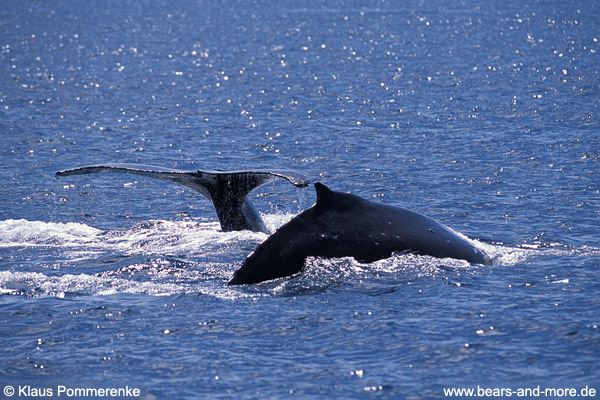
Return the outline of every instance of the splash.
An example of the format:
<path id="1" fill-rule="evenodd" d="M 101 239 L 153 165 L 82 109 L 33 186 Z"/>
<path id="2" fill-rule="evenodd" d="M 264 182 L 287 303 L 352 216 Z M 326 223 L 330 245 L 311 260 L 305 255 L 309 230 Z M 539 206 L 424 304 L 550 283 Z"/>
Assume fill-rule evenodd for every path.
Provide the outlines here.
<path id="1" fill-rule="evenodd" d="M 195 278 L 199 275 L 198 271 L 191 271 L 181 276 L 175 281 L 166 280 L 157 275 L 152 279 L 139 281 L 125 277 L 83 274 L 67 274 L 56 276 L 52 276 L 41 273 L 29 272 L 0 271 L 0 295 L 20 295 L 32 298 L 43 297 L 52 297 L 63 298 L 76 296 L 91 295 L 105 296 L 123 293 L 147 295 L 152 296 L 167 296 L 181 294 L 198 294 L 207 295 L 225 300 L 232 300 L 245 297 L 256 297 L 260 294 L 250 294 L 224 286 L 221 282 L 206 282 L 199 284 Z"/>
<path id="2" fill-rule="evenodd" d="M 247 231 L 221 232 L 218 222 L 186 219 L 181 221 L 152 220 L 134 225 L 125 230 L 105 231 L 81 223 L 56 223 L 39 221 L 11 220 L 0 221 L 0 247 L 3 251 L 1 261 L 4 268 L 0 273 L 0 295 L 18 294 L 33 297 L 41 296 L 106 295 L 121 293 L 130 293 L 156 296 L 191 293 L 201 293 L 224 299 L 263 296 L 285 296 L 324 290 L 341 285 L 375 285 L 396 284 L 426 277 L 448 276 L 457 271 L 475 275 L 479 267 L 462 260 L 444 259 L 412 254 L 395 254 L 389 258 L 364 265 L 349 257 L 334 259 L 308 258 L 301 274 L 243 288 L 225 286 L 231 274 L 251 249 L 267 238 L 266 234 Z M 462 236 L 476 247 L 490 255 L 495 262 L 490 268 L 511 266 L 546 254 L 584 256 L 600 254 L 599 248 L 587 246 L 576 248 L 565 246 L 554 246 L 545 249 L 519 248 L 484 243 Z M 273 231 L 290 220 L 294 214 L 264 214 L 266 225 Z M 51 269 L 43 265 L 33 265 L 27 261 L 51 252 L 59 267 Z M 102 270 L 96 273 L 89 273 L 89 267 Z"/>
<path id="3" fill-rule="evenodd" d="M 0 295 L 23 295 L 29 297 L 63 297 L 83 295 L 107 295 L 121 293 L 130 293 L 157 296 L 191 293 L 204 294 L 223 299 L 233 299 L 250 296 L 258 296 L 225 285 L 235 266 L 234 261 L 243 259 L 248 250 L 267 238 L 265 234 L 248 231 L 221 232 L 218 222 L 189 220 L 177 221 L 153 220 L 134 225 L 125 230 L 104 231 L 81 223 L 57 223 L 22 220 L 0 220 L 0 260 L 3 269 L 0 273 Z M 265 216 L 270 228 L 275 229 L 294 216 L 290 214 Z M 51 254 L 52 264 L 44 264 L 41 260 L 46 259 Z M 103 270 L 97 273 L 89 273 L 90 268 Z M 30 259 L 38 259 L 39 263 L 31 264 Z"/>
<path id="4" fill-rule="evenodd" d="M 194 221 L 165 221 L 161 220 L 147 221 L 133 226 L 125 230 L 105 231 L 79 223 L 55 223 L 39 221 L 17 220 L 0 221 L 0 248 L 22 248 L 29 249 L 38 247 L 62 249 L 64 261 L 81 261 L 87 258 L 96 258 L 98 254 L 109 251 L 127 255 L 172 254 L 205 254 L 209 252 L 219 253 L 225 251 L 228 243 L 251 240 L 264 240 L 267 236 L 263 234 L 247 231 L 221 232 L 218 222 Z"/>
<path id="5" fill-rule="evenodd" d="M 450 228 L 449 229 L 455 234 L 468 242 L 476 248 L 488 255 L 492 260 L 494 266 L 511 266 L 524 261 L 534 253 L 528 249 L 511 247 L 487 243 L 474 239 L 470 238 L 465 235 Z"/>
<path id="6" fill-rule="evenodd" d="M 105 231 L 80 223 L 59 223 L 8 219 L 0 222 L 0 247 L 32 247 L 41 246 L 64 247 L 84 247 L 98 249 L 121 250 L 129 254 L 133 254 L 153 252 L 195 252 L 199 245 L 202 251 L 205 244 L 214 244 L 218 245 L 234 241 L 255 240 L 263 241 L 268 237 L 266 234 L 248 231 L 238 231 L 224 232 L 220 230 L 218 222 L 189 220 L 181 221 L 153 220 L 143 222 L 122 231 Z M 288 213 L 265 215 L 264 219 L 269 229 L 273 231 L 291 219 L 295 215 Z"/>
<path id="7" fill-rule="evenodd" d="M 94 242 L 103 231 L 86 225 L 77 223 L 56 223 L 37 221 L 30 221 L 22 219 L 18 220 L 9 219 L 9 220 L 0 221 L 0 247 L 10 247 L 19 246 L 26 247 L 51 245 L 56 246 L 88 245 Z"/>

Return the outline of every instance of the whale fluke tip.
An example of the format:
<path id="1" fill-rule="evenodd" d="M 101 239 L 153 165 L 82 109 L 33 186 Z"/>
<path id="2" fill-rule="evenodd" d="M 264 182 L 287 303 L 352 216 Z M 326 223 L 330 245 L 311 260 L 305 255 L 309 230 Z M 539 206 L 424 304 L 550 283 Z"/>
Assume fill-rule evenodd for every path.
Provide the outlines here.
<path id="1" fill-rule="evenodd" d="M 201 194 L 212 202 L 223 230 L 227 231 L 248 229 L 254 231 L 269 233 L 267 228 L 258 213 L 247 198 L 248 193 L 260 185 L 280 179 L 287 180 L 295 186 L 301 188 L 307 187 L 309 183 L 309 178 L 299 172 L 288 170 L 250 170 L 228 171 L 217 170 L 207 171 L 201 170 L 185 171 L 145 165 L 116 163 L 118 164 L 103 164 L 80 167 L 59 171 L 54 175 L 58 177 L 99 173 L 128 173 L 158 179 L 187 187 Z"/>

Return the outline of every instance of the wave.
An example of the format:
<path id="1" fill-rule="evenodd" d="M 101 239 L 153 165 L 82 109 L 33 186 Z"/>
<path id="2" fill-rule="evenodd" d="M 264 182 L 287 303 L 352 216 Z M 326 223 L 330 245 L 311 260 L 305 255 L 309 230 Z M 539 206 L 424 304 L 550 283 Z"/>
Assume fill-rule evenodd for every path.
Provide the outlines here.
<path id="1" fill-rule="evenodd" d="M 18 220 L 10 219 L 8 220 L 0 221 L 0 247 L 13 247 L 17 246 L 21 247 L 44 246 L 52 245 L 56 246 L 61 245 L 65 246 L 72 245 L 88 245 L 96 240 L 97 236 L 103 231 L 83 224 L 75 223 L 56 223 L 37 221 L 30 221 L 23 219 Z"/>
<path id="2" fill-rule="evenodd" d="M 45 247 L 70 248 L 70 255 L 79 254 L 77 262 L 88 253 L 91 257 L 100 250 L 118 251 L 128 255 L 143 254 L 203 254 L 209 251 L 223 247 L 222 245 L 237 241 L 263 241 L 268 235 L 247 231 L 221 232 L 218 222 L 186 220 L 182 221 L 150 220 L 135 225 L 126 230 L 105 231 L 80 223 L 60 223 L 9 219 L 0 222 L 0 248 L 18 247 L 22 248 Z M 274 230 L 292 218 L 294 214 L 275 214 L 263 216 L 268 228 Z M 83 250 L 77 254 L 72 251 Z"/>
<path id="3" fill-rule="evenodd" d="M 257 295 L 253 295 L 225 286 L 220 282 L 214 282 L 210 284 L 199 285 L 196 279 L 199 274 L 196 270 L 178 277 L 177 281 L 165 280 L 161 278 L 162 273 L 152 279 L 142 281 L 124 277 L 107 276 L 107 274 L 96 275 L 84 274 L 67 274 L 55 276 L 34 272 L 0 271 L 0 295 L 21 295 L 32 298 L 43 297 L 56 297 L 61 298 L 88 295 L 94 295 L 103 296 L 123 293 L 148 295 L 153 296 L 167 296 L 181 294 L 197 294 L 208 295 L 225 300 L 230 300 Z"/>
<path id="4" fill-rule="evenodd" d="M 0 295 L 23 295 L 29 297 L 95 295 L 106 295 L 120 293 L 131 293 L 157 296 L 189 293 L 206 294 L 225 299 L 244 297 L 248 294 L 225 285 L 235 267 L 234 263 L 215 262 L 211 259 L 230 259 L 233 252 L 235 260 L 240 260 L 257 244 L 267 238 L 266 234 L 247 231 L 221 232 L 218 222 L 189 220 L 177 221 L 154 220 L 142 222 L 124 230 L 103 230 L 79 223 L 60 223 L 9 219 L 0 222 Z M 267 226 L 274 230 L 292 218 L 292 214 L 264 215 Z M 101 272 L 95 274 L 87 271 L 101 268 Z"/>
<path id="5" fill-rule="evenodd" d="M 80 223 L 61 223 L 21 220 L 0 220 L 0 266 L 0 295 L 49 296 L 106 295 L 120 293 L 130 293 L 156 296 L 191 293 L 206 294 L 225 299 L 232 299 L 249 296 L 284 296 L 324 290 L 341 285 L 377 286 L 379 281 L 385 288 L 424 277 L 449 276 L 458 271 L 476 275 L 479 267 L 462 260 L 444 259 L 403 253 L 368 264 L 362 264 L 351 258 L 326 259 L 309 257 L 302 274 L 246 287 L 227 287 L 225 284 L 246 255 L 259 243 L 267 238 L 265 234 L 246 231 L 236 232 L 222 232 L 217 222 L 191 220 L 174 221 L 154 220 L 134 225 L 126 230 L 105 231 Z M 548 248 L 510 247 L 485 243 L 466 238 L 477 247 L 489 254 L 494 260 L 493 266 L 485 268 L 507 267 L 545 255 L 599 256 L 600 248 L 588 246 L 575 248 L 567 246 L 552 246 Z M 292 218 L 292 214 L 264 215 L 267 225 L 274 230 Z M 50 258 L 59 267 L 51 268 L 35 261 Z"/>

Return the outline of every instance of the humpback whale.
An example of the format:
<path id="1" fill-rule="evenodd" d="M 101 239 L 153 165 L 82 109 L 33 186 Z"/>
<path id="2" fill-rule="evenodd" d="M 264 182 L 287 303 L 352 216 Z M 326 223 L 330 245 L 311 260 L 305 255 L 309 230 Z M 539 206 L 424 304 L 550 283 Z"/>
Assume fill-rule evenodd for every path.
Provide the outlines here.
<path id="1" fill-rule="evenodd" d="M 296 274 L 301 271 L 307 257 L 323 257 L 327 258 L 352 257 L 358 261 L 368 263 L 389 257 L 396 252 L 409 252 L 436 257 L 462 259 L 474 264 L 491 264 L 491 258 L 462 236 L 444 225 L 422 214 L 407 209 L 373 202 L 352 194 L 334 191 L 316 181 L 315 186 L 317 200 L 313 206 L 299 214 L 275 231 L 251 253 L 234 273 L 227 285 L 252 284 Z M 300 188 L 308 186 L 308 178 L 298 172 L 283 170 L 225 171 L 184 171 L 132 164 L 103 164 L 64 170 L 56 173 L 56 177 L 106 172 L 127 173 L 156 178 L 188 187 L 208 198 L 213 203 L 223 231 L 248 230 L 269 233 L 259 214 L 247 198 L 249 192 L 262 184 L 282 178 Z"/>
<path id="2" fill-rule="evenodd" d="M 214 207 L 223 231 L 252 230 L 250 231 L 269 233 L 261 217 L 247 197 L 252 190 L 261 185 L 280 179 L 285 179 L 297 187 L 302 188 L 308 186 L 309 182 L 307 177 L 295 171 L 283 170 L 222 171 L 217 170 L 209 171 L 198 170 L 192 171 L 185 171 L 134 164 L 126 164 L 118 163 L 86 166 L 56 172 L 57 177 L 98 173 L 125 173 L 139 175 L 158 179 L 178 184 L 190 188 L 199 193 L 211 201 Z"/>
<path id="3" fill-rule="evenodd" d="M 257 247 L 253 253 L 249 255 L 227 284 L 232 285 L 258 283 L 264 281 L 293 275 L 301 271 L 308 256 L 329 258 L 352 257 L 358 261 L 367 263 L 390 257 L 395 252 L 410 252 L 442 258 L 447 257 L 466 260 L 471 263 L 482 264 L 491 264 L 491 258 L 449 228 L 422 214 L 402 208 L 372 202 L 355 195 L 334 191 L 318 182 L 314 184 L 317 196 L 316 204 L 295 217 L 280 228 Z"/>

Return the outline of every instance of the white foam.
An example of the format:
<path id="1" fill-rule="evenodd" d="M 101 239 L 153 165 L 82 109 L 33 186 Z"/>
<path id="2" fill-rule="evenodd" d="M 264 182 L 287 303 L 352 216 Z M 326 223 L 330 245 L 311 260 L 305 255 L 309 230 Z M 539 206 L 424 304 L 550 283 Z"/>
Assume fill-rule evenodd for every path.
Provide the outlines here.
<path id="1" fill-rule="evenodd" d="M 203 285 L 195 283 L 196 272 L 190 271 L 188 278 L 180 276 L 177 283 L 169 282 L 158 282 L 154 279 L 145 281 L 139 281 L 125 278 L 110 276 L 100 276 L 85 274 L 67 274 L 56 276 L 50 276 L 36 272 L 0 271 L 0 294 L 22 294 L 32 297 L 56 297 L 63 298 L 67 295 L 110 295 L 121 293 L 141 294 L 153 296 L 164 296 L 189 293 L 199 293 L 227 300 L 250 296 L 249 294 L 238 291 L 217 282 L 208 282 Z"/>
<path id="2" fill-rule="evenodd" d="M 220 230 L 218 222 L 170 221 L 148 221 L 148 222 L 135 226 L 125 231 L 114 231 L 107 234 L 102 243 L 107 248 L 121 251 L 128 255 L 139 254 L 185 254 L 192 255 L 196 254 L 219 253 L 226 250 L 227 244 L 256 238 L 264 240 L 259 234 L 247 231 L 224 232 Z"/>
<path id="3" fill-rule="evenodd" d="M 56 223 L 22 220 L 0 220 L 0 246 L 9 250 L 14 247 L 15 260 L 25 256 L 28 248 L 35 252 L 48 252 L 54 250 L 61 268 L 46 273 L 9 270 L 0 271 L 0 295 L 21 294 L 28 296 L 103 295 L 130 293 L 158 296 L 185 293 L 200 293 L 224 299 L 233 299 L 250 296 L 255 297 L 263 294 L 249 294 L 239 288 L 225 286 L 231 267 L 207 262 L 197 266 L 192 263 L 184 268 L 176 267 L 169 261 L 162 259 L 165 255 L 174 254 L 188 257 L 213 255 L 236 251 L 236 246 L 250 242 L 259 243 L 267 238 L 266 234 L 247 231 L 222 232 L 217 221 L 188 220 L 178 221 L 147 221 L 119 231 L 105 231 L 78 223 Z M 106 254 L 143 255 L 149 261 L 126 267 L 122 270 L 109 270 L 105 273 L 93 275 L 87 274 L 58 273 L 69 271 L 70 266 L 77 267 L 84 261 L 101 257 Z M 265 215 L 265 221 L 272 230 L 293 218 L 292 214 Z M 135 279 L 129 274 L 129 270 L 135 272 Z M 34 250 L 40 247 L 44 250 Z"/>
<path id="4" fill-rule="evenodd" d="M 525 260 L 534 253 L 528 249 L 510 247 L 485 243 L 469 237 L 461 233 L 448 228 L 449 229 L 458 236 L 467 241 L 477 249 L 488 255 L 492 260 L 494 265 L 499 266 L 507 266 L 514 265 Z"/>
<path id="5" fill-rule="evenodd" d="M 283 225 L 291 220 L 295 215 L 291 213 L 284 213 L 282 214 L 261 214 L 262 217 L 269 231 L 273 232 Z"/>
<path id="6" fill-rule="evenodd" d="M 7 219 L 9 220 L 0 221 L 0 247 L 4 247 L 23 246 L 23 247 L 49 245 L 86 245 L 96 240 L 97 236 L 103 231 L 83 224 L 75 223 L 53 223 L 49 222 Z"/>
<path id="7" fill-rule="evenodd" d="M 121 231 L 105 231 L 79 223 L 55 223 L 39 221 L 17 220 L 0 220 L 0 248 L 17 247 L 29 248 L 33 247 L 60 248 L 69 263 L 97 257 L 102 252 L 111 251 L 120 252 L 128 255 L 143 254 L 185 254 L 192 255 L 196 254 L 219 253 L 227 250 L 229 244 L 250 240 L 259 242 L 266 239 L 267 235 L 249 231 L 221 232 L 218 222 L 196 221 L 148 221 Z M 269 215 L 268 219 L 272 226 L 278 224 L 282 217 L 276 216 L 272 219 Z"/>
<path id="8" fill-rule="evenodd" d="M 140 282 L 119 278 L 106 278 L 85 274 L 68 274 L 57 276 L 48 276 L 41 273 L 0 271 L 0 285 L 5 292 L 21 291 L 28 295 L 35 296 L 49 296 L 64 297 L 66 293 L 95 294 L 132 293 L 154 295 L 167 295 L 186 292 L 185 285 L 178 285 L 170 283 Z"/>
<path id="9" fill-rule="evenodd" d="M 83 224 L 17 220 L 0 221 L 0 248 L 15 247 L 16 259 L 28 255 L 23 250 L 43 246 L 49 249 L 55 248 L 61 272 L 68 272 L 70 267 L 78 265 L 86 260 L 98 258 L 107 253 L 122 255 L 143 255 L 148 261 L 98 275 L 80 274 L 58 274 L 58 270 L 38 272 L 0 271 L 0 294 L 21 293 L 30 296 L 51 296 L 64 297 L 66 293 L 106 295 L 118 293 L 134 293 L 160 296 L 182 293 L 202 293 L 225 299 L 265 295 L 264 287 L 256 293 L 248 294 L 247 288 L 227 287 L 225 283 L 234 266 L 203 261 L 201 265 L 190 265 L 182 268 L 162 258 L 169 254 L 202 257 L 224 254 L 231 258 L 231 253 L 240 252 L 240 262 L 246 253 L 249 242 L 258 244 L 269 235 L 247 231 L 222 232 L 217 221 L 192 220 L 172 221 L 147 221 L 119 231 L 105 231 Z M 399 254 L 370 264 L 362 264 L 351 258 L 331 259 L 309 258 L 300 279 L 283 279 L 267 285 L 267 294 L 276 295 L 290 288 L 321 288 L 341 282 L 359 282 L 379 276 L 407 278 L 443 273 L 444 268 L 475 268 L 465 261 L 407 254 Z M 575 248 L 563 245 L 536 249 L 513 248 L 476 241 L 460 235 L 493 258 L 495 266 L 508 266 L 545 254 L 566 254 L 581 256 L 600 254 L 600 248 L 585 246 Z M 264 219 L 269 229 L 273 231 L 290 220 L 294 214 L 264 214 Z M 128 273 L 128 268 L 137 274 L 134 280 Z"/>

